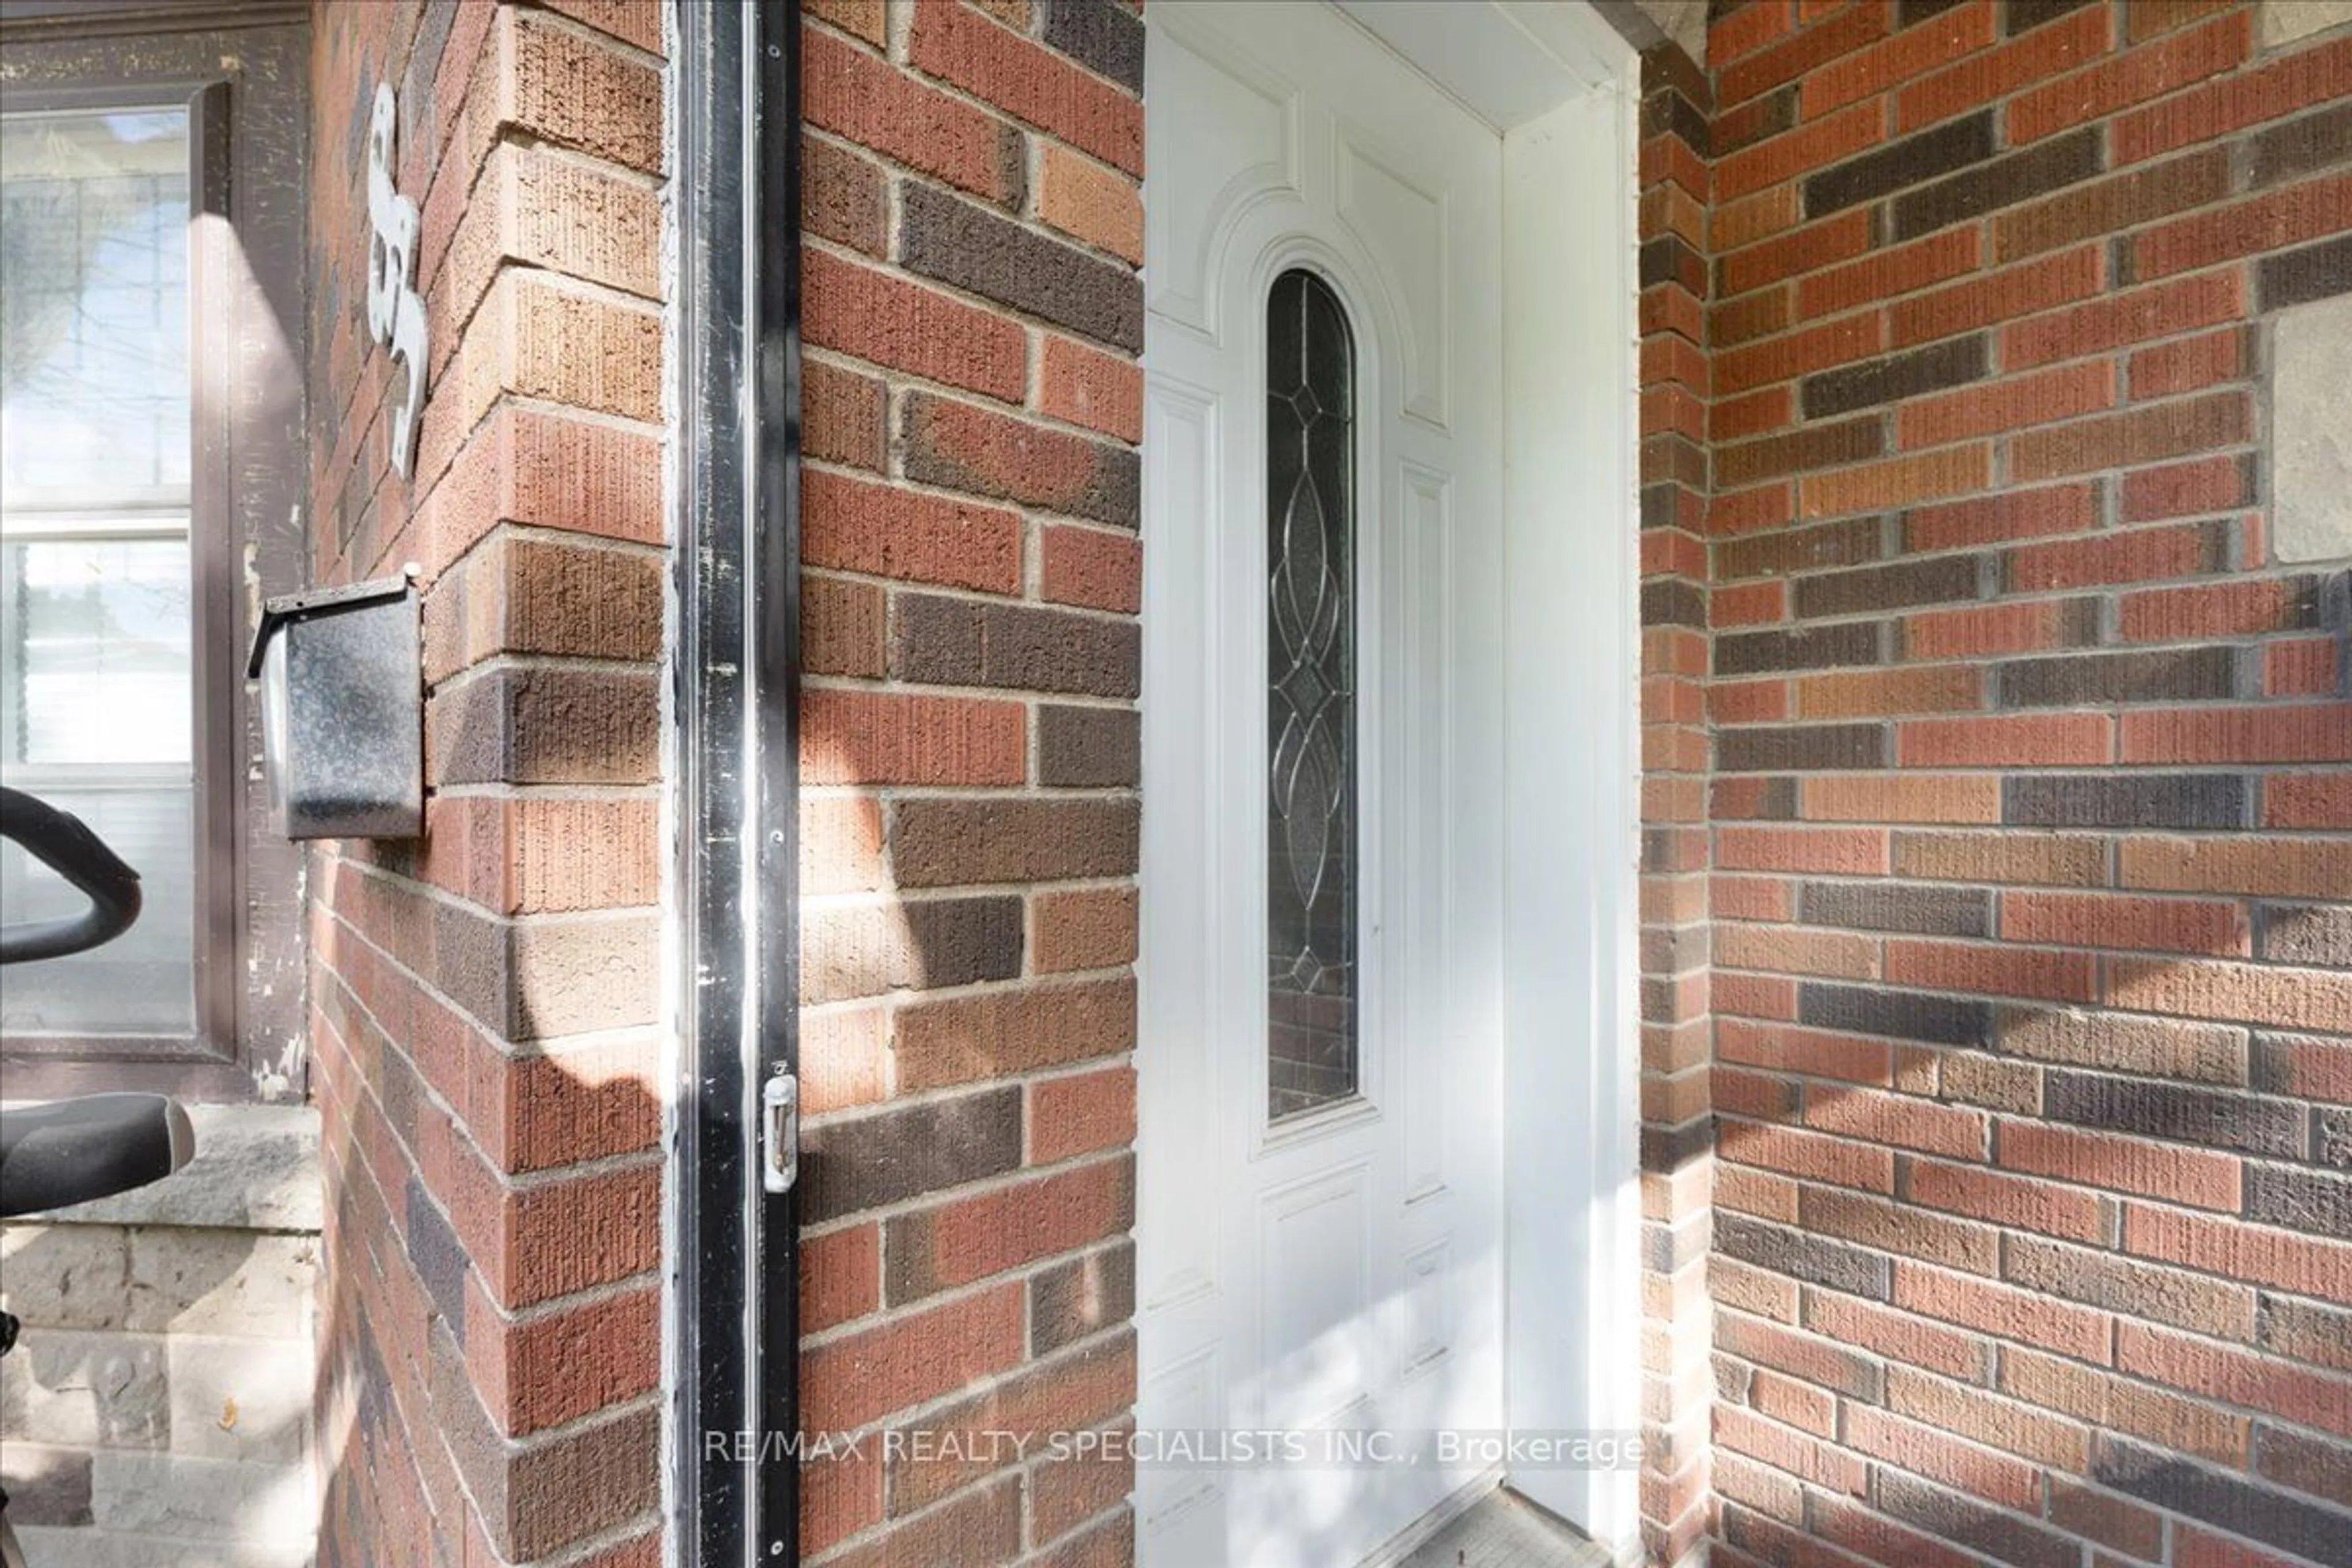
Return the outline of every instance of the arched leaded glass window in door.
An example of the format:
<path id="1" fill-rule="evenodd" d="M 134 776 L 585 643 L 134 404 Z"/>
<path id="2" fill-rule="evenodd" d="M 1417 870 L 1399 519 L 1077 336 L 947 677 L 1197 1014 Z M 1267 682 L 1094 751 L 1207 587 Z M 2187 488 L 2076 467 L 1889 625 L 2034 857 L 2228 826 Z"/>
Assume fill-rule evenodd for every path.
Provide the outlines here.
<path id="1" fill-rule="evenodd" d="M 1358 1088 L 1358 836 L 1354 542 L 1357 521 L 1354 466 L 1354 347 L 1344 307 L 1329 286 L 1311 272 L 1294 268 L 1274 280 L 1267 311 L 1267 418 L 1269 824 L 1269 1112 L 1276 1120 L 1353 1096 Z"/>

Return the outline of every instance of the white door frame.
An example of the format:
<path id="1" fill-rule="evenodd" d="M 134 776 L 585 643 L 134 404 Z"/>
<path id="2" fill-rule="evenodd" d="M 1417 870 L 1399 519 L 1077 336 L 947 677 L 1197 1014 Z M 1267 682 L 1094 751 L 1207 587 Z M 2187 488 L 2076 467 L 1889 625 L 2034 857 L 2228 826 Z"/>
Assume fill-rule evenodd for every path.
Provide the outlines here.
<path id="1" fill-rule="evenodd" d="M 1332 0 L 1342 10 L 1502 132 L 1504 195 L 1505 912 L 1505 1391 L 1513 1434 L 1634 1439 L 1640 1429 L 1638 891 L 1639 612 L 1637 238 L 1639 63 L 1635 51 L 1583 0 Z M 1509 1484 L 1629 1560 L 1640 1546 L 1637 1468 L 1581 1469 L 1506 1466 Z M 1139 1279 L 1156 1241 L 1139 1209 Z M 1154 559 L 1147 484 L 1145 574 Z M 1153 980 L 1149 949 L 1138 967 L 1146 993 Z"/>

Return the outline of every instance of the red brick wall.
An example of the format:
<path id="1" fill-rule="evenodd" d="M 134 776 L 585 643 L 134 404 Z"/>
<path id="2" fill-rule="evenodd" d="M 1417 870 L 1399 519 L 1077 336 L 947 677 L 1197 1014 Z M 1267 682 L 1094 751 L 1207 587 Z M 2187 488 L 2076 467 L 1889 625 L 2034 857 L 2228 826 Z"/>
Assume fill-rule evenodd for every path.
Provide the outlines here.
<path id="1" fill-rule="evenodd" d="M 1124 1421 L 1133 1400 L 1132 1162 L 1139 660 L 1142 23 L 1109 0 L 884 5 L 877 0 L 807 0 L 805 30 L 803 754 L 804 1415 L 811 1429 L 919 1433 L 1080 1427 Z M 928 1464 L 867 1448 L 863 1461 L 810 1468 L 802 1536 L 811 1561 L 863 1563 L 1033 1559 L 1065 1565 L 1127 1560 L 1129 1470 L 1012 1457 Z"/>
<path id="2" fill-rule="evenodd" d="M 429 803 L 421 843 L 320 845 L 310 857 L 311 1089 L 324 1117 L 329 1195 L 319 1445 L 324 1491 L 321 1561 L 653 1563 L 659 1559 L 658 688 L 665 562 L 661 463 L 662 13 L 656 0 L 568 0 L 545 6 L 403 4 L 320 5 L 313 16 L 314 181 L 310 211 L 314 436 L 311 578 L 323 585 L 424 566 Z M 433 368 L 413 480 L 387 465 L 384 409 L 405 384 L 365 336 L 365 118 L 378 80 L 394 85 L 401 112 L 398 187 L 423 209 L 417 285 L 427 304 Z"/>
<path id="3" fill-rule="evenodd" d="M 1669 41 L 1643 54 L 1640 176 L 1641 485 L 1643 818 L 1641 911 L 1643 1257 L 1643 1532 L 1653 1561 L 1677 1563 L 1703 1539 L 1706 1528 L 1709 1367 L 1708 1235 L 1711 1159 L 1707 785 L 1707 364 L 1705 331 L 1711 174 L 1705 154 L 1712 87 L 1680 47 Z"/>
<path id="4" fill-rule="evenodd" d="M 1713 189 L 1705 247 L 1672 265 L 1706 270 L 1713 949 L 1715 1485 L 1721 1562 L 1809 1562 L 1801 1534 L 1889 1565 L 1955 1561 L 1954 1544 L 2015 1564 L 2096 1562 L 2344 1563 L 2352 1550 L 2352 704 L 2345 701 L 2346 574 L 2277 562 L 2268 549 L 2265 374 L 2278 309 L 2352 288 L 2352 36 L 2336 29 L 2269 47 L 2248 5 L 1759 1 L 1718 9 L 1709 37 L 1712 107 L 1690 92 Z M 1681 427 L 1685 403 L 1658 395 L 1649 427 Z"/>

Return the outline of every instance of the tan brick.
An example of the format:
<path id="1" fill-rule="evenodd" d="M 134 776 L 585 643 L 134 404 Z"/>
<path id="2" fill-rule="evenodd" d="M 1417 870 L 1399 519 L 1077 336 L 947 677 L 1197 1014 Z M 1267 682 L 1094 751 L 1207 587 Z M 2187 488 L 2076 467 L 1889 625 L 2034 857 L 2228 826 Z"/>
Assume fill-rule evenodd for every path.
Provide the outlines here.
<path id="1" fill-rule="evenodd" d="M 1095 163 L 1066 148 L 1048 143 L 1044 152 L 1038 202 L 1039 217 L 1054 227 L 1139 266 L 1143 261 L 1143 208 L 1135 183 L 1129 176 Z"/>
<path id="2" fill-rule="evenodd" d="M 1801 786 L 1803 816 L 1811 820 L 1894 823 L 1998 823 L 2001 816 L 2000 783 L 1996 778 L 1979 775 L 1879 774 L 1808 778 Z"/>
<path id="3" fill-rule="evenodd" d="M 1891 1366 L 1888 1371 L 1888 1406 L 1897 1414 L 2051 1467 L 2080 1473 L 2087 1468 L 2089 1428 L 2079 1423 L 2057 1419 L 2020 1405 L 1903 1366 Z"/>
<path id="4" fill-rule="evenodd" d="M 2058 886 L 2095 886 L 2105 881 L 2106 852 L 2105 842 L 2095 837 L 2031 833 L 1918 833 L 1895 834 L 1892 866 L 1898 875 L 1934 880 L 2022 883 Z"/>

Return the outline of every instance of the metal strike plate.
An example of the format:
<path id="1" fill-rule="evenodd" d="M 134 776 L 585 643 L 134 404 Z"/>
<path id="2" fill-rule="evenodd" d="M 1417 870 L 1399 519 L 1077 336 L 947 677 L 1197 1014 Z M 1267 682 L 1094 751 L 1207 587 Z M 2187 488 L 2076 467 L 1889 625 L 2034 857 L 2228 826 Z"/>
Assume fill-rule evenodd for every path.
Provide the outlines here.
<path id="1" fill-rule="evenodd" d="M 798 1081 L 794 1075 L 780 1071 L 766 1080 L 761 1089 L 762 1122 L 762 1184 L 769 1194 L 789 1193 L 797 1179 L 799 1157 L 798 1144 L 799 1124 Z"/>

